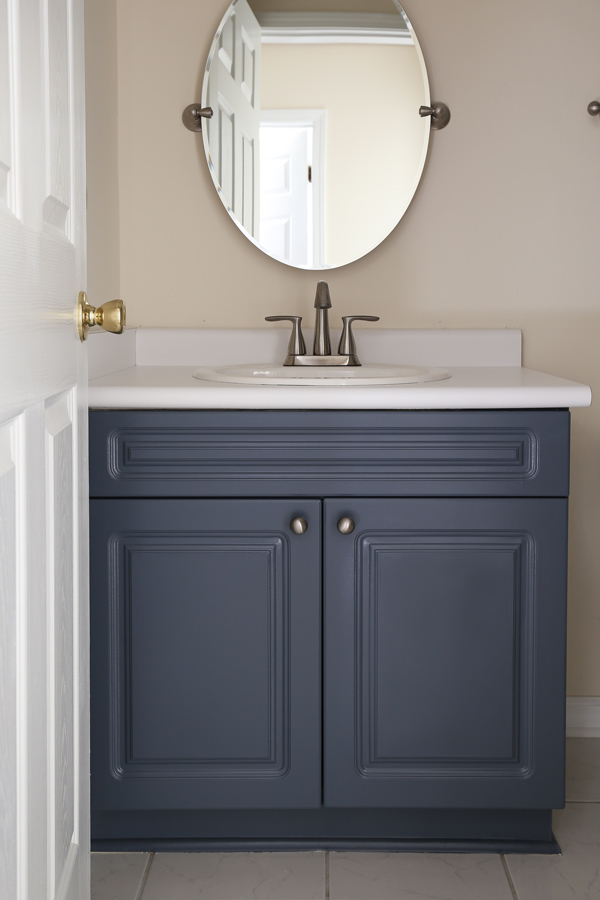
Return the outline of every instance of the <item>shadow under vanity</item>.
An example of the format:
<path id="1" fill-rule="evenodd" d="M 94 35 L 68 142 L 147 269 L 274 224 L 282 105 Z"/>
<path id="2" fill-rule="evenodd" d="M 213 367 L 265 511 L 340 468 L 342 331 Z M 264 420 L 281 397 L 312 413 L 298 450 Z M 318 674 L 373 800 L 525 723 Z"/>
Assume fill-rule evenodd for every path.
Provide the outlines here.
<path id="1" fill-rule="evenodd" d="M 92 667 L 92 849 L 468 849 L 555 852 L 550 811 L 564 804 L 566 561 L 569 475 L 569 412 L 565 409 L 373 410 L 97 409 L 90 412 Z"/>

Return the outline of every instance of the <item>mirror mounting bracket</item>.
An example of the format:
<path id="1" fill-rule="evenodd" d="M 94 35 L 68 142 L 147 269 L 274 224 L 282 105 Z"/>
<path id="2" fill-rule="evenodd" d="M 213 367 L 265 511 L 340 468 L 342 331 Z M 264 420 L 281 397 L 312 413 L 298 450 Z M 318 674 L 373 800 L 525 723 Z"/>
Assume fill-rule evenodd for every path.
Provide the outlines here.
<path id="1" fill-rule="evenodd" d="M 449 107 L 445 103 L 437 102 L 430 106 L 421 106 L 418 114 L 422 117 L 431 116 L 431 130 L 440 130 L 446 127 L 450 121 L 451 115 Z"/>
<path id="2" fill-rule="evenodd" d="M 183 112 L 182 117 L 183 123 L 187 129 L 193 132 L 202 132 L 202 118 L 213 118 L 213 110 L 211 107 L 201 108 L 200 104 L 195 103 L 187 106 Z"/>

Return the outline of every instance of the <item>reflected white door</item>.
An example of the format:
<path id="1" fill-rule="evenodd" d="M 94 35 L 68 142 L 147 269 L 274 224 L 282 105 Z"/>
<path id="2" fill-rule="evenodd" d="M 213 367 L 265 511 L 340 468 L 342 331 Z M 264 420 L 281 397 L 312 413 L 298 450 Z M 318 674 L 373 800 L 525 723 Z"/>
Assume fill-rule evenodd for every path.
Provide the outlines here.
<path id="1" fill-rule="evenodd" d="M 260 223 L 260 243 L 270 254 L 295 266 L 326 267 L 325 240 L 325 164 L 326 110 L 263 110 L 261 114 L 260 145 L 261 178 Z"/>
<path id="2" fill-rule="evenodd" d="M 310 193 L 309 171 L 310 167 L 309 148 L 311 144 L 308 128 L 282 128 L 266 127 L 261 130 L 261 212 L 260 243 L 271 254 L 296 266 L 312 266 L 312 242 L 309 230 L 313 216 L 309 215 Z"/>
<path id="3" fill-rule="evenodd" d="M 203 127 L 208 130 L 211 164 L 226 203 L 239 223 L 254 237 L 258 237 L 259 221 L 259 148 L 261 28 L 246 0 L 238 0 L 233 4 L 221 28 L 216 56 L 211 69 L 207 102 L 213 110 L 213 119 L 203 121 Z"/>
<path id="4" fill-rule="evenodd" d="M 77 334 L 75 311 L 78 292 L 85 287 L 85 208 L 83 0 L 0 0 L 0 898 L 10 900 L 85 900 L 89 897 L 88 703 L 87 448 L 86 354 Z"/>

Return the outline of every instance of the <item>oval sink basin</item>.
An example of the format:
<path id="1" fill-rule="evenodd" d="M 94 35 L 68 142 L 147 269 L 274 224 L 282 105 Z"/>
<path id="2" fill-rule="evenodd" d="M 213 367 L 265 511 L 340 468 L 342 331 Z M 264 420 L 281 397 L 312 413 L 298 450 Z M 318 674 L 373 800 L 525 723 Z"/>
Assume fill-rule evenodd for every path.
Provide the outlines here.
<path id="1" fill-rule="evenodd" d="M 248 364 L 213 368 L 200 368 L 193 373 L 193 377 L 200 380 L 239 384 L 327 386 L 414 384 L 449 379 L 451 375 L 443 369 L 395 365 L 365 365 L 354 367 L 326 366 L 288 366 L 268 364 L 252 365 Z"/>

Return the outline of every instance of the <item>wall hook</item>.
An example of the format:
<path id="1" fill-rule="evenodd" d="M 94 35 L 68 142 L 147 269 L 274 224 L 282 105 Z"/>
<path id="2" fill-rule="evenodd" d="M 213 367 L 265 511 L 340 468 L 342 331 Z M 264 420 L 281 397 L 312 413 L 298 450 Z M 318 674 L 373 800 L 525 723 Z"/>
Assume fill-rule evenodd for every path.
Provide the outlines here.
<path id="1" fill-rule="evenodd" d="M 202 132 L 202 118 L 212 118 L 213 114 L 213 109 L 209 107 L 205 108 L 201 108 L 199 104 L 192 104 L 186 107 L 182 115 L 182 120 L 185 127 L 194 132 Z"/>
<path id="2" fill-rule="evenodd" d="M 440 130 L 446 127 L 450 120 L 451 116 L 450 110 L 446 104 L 438 102 L 430 106 L 421 106 L 419 110 L 419 115 L 422 117 L 431 116 L 431 126 L 432 130 Z"/>
<path id="3" fill-rule="evenodd" d="M 600 101 L 595 100 L 595 101 L 590 102 L 587 108 L 588 112 L 591 116 L 596 116 L 600 115 Z"/>

